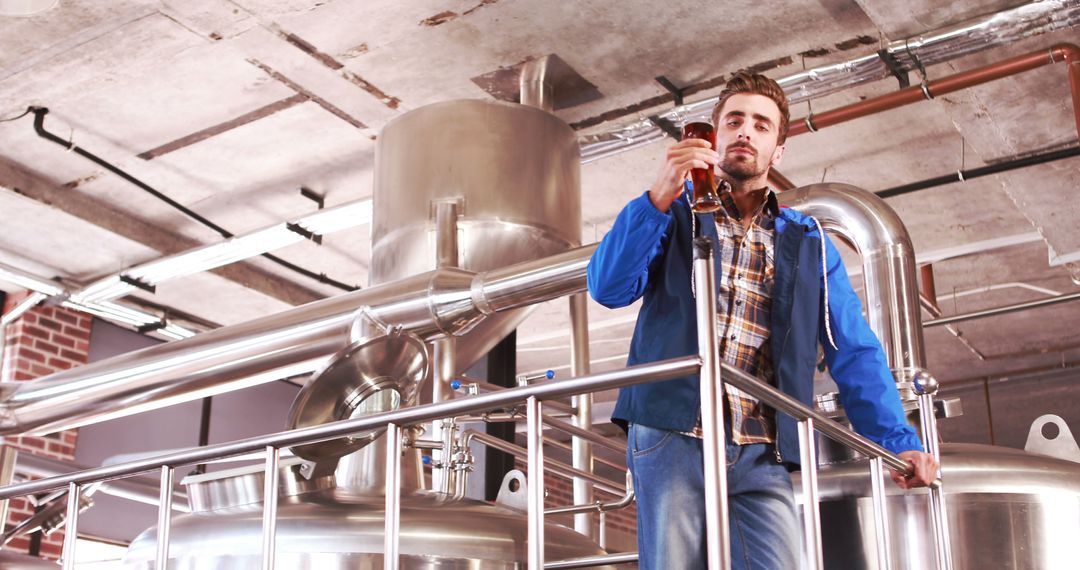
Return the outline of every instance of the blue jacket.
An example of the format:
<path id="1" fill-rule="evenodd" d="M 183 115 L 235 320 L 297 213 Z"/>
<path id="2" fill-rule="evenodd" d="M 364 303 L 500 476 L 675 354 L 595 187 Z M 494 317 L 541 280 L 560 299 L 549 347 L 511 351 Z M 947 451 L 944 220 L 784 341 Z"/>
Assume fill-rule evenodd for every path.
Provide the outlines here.
<path id="1" fill-rule="evenodd" d="M 893 452 L 923 449 L 912 427 L 907 424 L 894 380 L 879 342 L 862 316 L 861 303 L 853 290 L 839 254 L 827 236 L 822 236 L 814 219 L 783 207 L 776 221 L 771 343 L 776 386 L 809 406 L 812 401 L 818 339 L 822 342 L 829 369 L 840 389 L 841 403 L 857 431 Z M 599 303 L 610 308 L 627 306 L 644 295 L 626 364 L 632 365 L 697 354 L 695 302 L 691 294 L 692 241 L 689 205 L 682 199 L 675 201 L 667 214 L 653 207 L 647 193 L 627 204 L 590 260 L 587 273 L 589 293 Z M 625 428 L 628 422 L 669 430 L 690 431 L 697 425 L 700 407 L 699 376 L 693 375 L 664 381 L 637 385 L 621 389 L 611 420 Z M 777 450 L 784 462 L 799 464 L 797 425 L 792 417 L 777 413 Z M 698 214 L 698 225 L 718 252 L 718 235 L 712 214 Z M 826 338 L 824 303 L 827 279 L 830 330 L 836 349 Z M 827 278 L 822 276 L 821 239 L 826 239 Z"/>

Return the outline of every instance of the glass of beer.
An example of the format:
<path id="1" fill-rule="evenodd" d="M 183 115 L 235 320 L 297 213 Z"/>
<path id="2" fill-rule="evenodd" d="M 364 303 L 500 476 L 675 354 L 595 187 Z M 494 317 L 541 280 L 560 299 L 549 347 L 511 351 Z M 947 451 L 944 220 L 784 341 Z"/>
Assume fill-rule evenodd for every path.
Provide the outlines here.
<path id="1" fill-rule="evenodd" d="M 695 213 L 709 213 L 717 211 L 720 207 L 720 201 L 716 191 L 715 175 L 713 168 L 691 169 L 691 179 L 693 184 L 692 209 Z M 715 149 L 715 131 L 713 126 L 706 122 L 691 122 L 683 125 L 683 139 L 694 138 L 705 140 L 709 142 L 711 148 Z"/>

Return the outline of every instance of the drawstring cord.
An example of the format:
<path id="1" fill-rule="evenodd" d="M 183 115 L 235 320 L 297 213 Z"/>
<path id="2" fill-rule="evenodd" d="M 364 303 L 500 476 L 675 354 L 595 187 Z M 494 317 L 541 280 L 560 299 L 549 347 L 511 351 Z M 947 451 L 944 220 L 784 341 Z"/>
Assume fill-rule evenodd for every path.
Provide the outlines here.
<path id="1" fill-rule="evenodd" d="M 822 272 L 824 283 L 825 327 L 828 341 L 834 350 L 838 349 L 831 331 L 829 308 L 828 275 L 826 255 L 827 253 L 825 233 L 820 223 L 816 218 L 811 216 L 818 230 L 820 238 L 821 244 Z"/>

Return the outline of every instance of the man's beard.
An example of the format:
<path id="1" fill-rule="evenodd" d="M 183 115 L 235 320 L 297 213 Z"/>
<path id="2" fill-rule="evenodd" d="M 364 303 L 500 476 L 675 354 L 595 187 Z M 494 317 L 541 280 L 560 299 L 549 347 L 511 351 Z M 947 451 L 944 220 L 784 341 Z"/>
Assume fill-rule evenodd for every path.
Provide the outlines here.
<path id="1" fill-rule="evenodd" d="M 721 170 L 735 180 L 750 180 L 762 176 L 766 171 L 766 167 L 759 167 L 756 154 L 746 160 L 725 158 L 720 165 Z"/>

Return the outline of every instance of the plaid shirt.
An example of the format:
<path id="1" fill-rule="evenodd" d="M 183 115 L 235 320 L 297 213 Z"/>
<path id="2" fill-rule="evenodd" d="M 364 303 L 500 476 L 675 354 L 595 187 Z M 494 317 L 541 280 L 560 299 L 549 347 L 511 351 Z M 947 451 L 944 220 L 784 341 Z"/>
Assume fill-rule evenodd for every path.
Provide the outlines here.
<path id="1" fill-rule="evenodd" d="M 749 228 L 745 229 L 741 222 L 742 217 L 730 193 L 727 183 L 723 182 L 718 190 L 722 207 L 715 215 L 719 239 L 718 262 L 721 268 L 717 314 L 720 353 L 723 361 L 770 384 L 774 384 L 770 344 L 772 293 L 774 270 L 775 219 L 779 212 L 775 194 L 769 189 L 763 207 L 755 214 Z M 724 390 L 733 442 L 737 444 L 772 443 L 775 439 L 775 411 L 734 387 L 726 385 Z"/>

